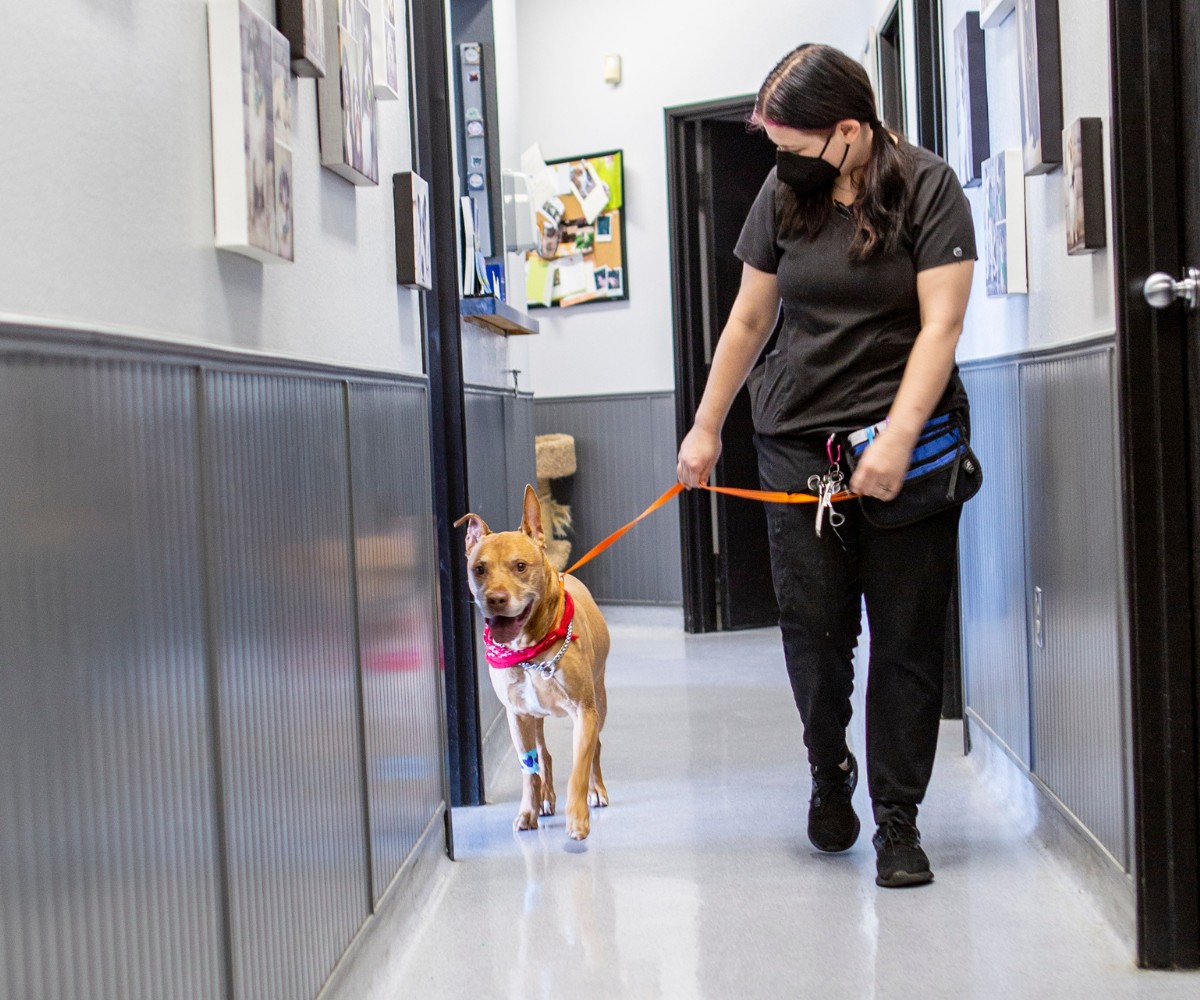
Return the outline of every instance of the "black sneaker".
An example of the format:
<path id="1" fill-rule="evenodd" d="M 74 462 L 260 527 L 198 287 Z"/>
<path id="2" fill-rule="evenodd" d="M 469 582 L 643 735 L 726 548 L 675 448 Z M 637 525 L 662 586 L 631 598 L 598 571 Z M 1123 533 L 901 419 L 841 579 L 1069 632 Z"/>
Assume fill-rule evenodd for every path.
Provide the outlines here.
<path id="1" fill-rule="evenodd" d="M 852 796 L 857 783 L 858 767 L 854 754 L 848 754 L 849 770 L 843 770 L 838 764 L 828 768 L 812 767 L 813 786 L 809 809 L 807 833 L 810 841 L 819 851 L 834 853 L 845 851 L 854 844 L 860 831 L 860 822 L 852 806 Z"/>
<path id="2" fill-rule="evenodd" d="M 872 840 L 877 852 L 877 871 L 876 884 L 882 887 L 894 888 L 924 884 L 932 881 L 933 877 L 928 858 L 920 845 L 920 834 L 915 824 L 904 818 L 892 818 L 879 826 Z"/>

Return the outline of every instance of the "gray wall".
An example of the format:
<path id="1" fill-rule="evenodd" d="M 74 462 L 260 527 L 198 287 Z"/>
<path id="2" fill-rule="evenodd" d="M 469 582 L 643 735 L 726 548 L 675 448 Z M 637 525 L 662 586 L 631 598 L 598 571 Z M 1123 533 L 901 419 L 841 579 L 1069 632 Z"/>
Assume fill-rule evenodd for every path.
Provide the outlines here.
<path id="1" fill-rule="evenodd" d="M 5 943 L 0 996 L 90 1000 L 233 997 L 289 1000 L 313 997 L 428 830 L 443 806 L 441 704 L 425 385 L 419 378 L 380 378 L 217 356 L 94 344 L 0 329 L 0 524 L 0 585 L 5 612 L 0 644 L 0 935 Z"/>
<path id="2" fill-rule="evenodd" d="M 965 690 L 968 714 L 978 735 L 998 740 L 1057 802 L 1071 821 L 1091 835 L 1122 871 L 1130 870 L 1129 818 L 1128 667 L 1124 643 L 1122 550 L 1112 339 L 1106 338 L 1082 346 L 966 366 L 964 378 L 971 396 L 973 440 L 985 470 L 985 489 L 965 508 L 961 544 Z M 1040 642 L 1035 625 L 1034 588 L 1042 591 L 1042 626 Z"/>
<path id="3" fill-rule="evenodd" d="M 673 392 L 645 394 L 538 400 L 535 406 L 537 433 L 565 433 L 574 435 L 578 470 L 575 476 L 551 483 L 557 500 L 569 503 L 573 514 L 572 562 L 620 526 L 633 519 L 674 482 L 677 449 Z M 599 601 L 614 603 L 682 604 L 681 548 L 678 506 L 674 502 L 648 518 L 577 574 Z"/>

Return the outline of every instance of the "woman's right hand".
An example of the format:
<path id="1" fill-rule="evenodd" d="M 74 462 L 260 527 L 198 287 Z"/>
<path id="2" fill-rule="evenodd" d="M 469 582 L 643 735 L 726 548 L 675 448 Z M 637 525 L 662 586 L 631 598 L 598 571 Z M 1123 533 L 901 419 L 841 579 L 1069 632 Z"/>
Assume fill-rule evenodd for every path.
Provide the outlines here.
<path id="1" fill-rule="evenodd" d="M 721 442 L 719 434 L 693 425 L 681 444 L 678 457 L 677 472 L 678 481 L 688 488 L 707 484 L 712 471 L 721 453 Z"/>

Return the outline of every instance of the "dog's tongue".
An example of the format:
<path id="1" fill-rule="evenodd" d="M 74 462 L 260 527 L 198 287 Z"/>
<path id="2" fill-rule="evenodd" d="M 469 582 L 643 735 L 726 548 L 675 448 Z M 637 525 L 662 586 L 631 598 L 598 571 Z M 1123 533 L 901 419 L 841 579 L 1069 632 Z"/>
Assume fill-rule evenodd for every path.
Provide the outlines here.
<path id="1" fill-rule="evenodd" d="M 488 620 L 493 641 L 505 644 L 511 643 L 519 636 L 524 620 L 524 616 L 518 617 L 495 616 Z"/>

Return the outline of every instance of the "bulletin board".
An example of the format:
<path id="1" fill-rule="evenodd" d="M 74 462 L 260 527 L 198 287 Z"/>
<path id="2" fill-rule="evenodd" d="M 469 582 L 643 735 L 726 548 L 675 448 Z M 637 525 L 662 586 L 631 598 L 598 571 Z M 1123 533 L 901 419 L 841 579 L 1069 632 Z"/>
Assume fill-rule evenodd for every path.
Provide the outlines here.
<path id="1" fill-rule="evenodd" d="M 537 210 L 538 247 L 526 253 L 527 301 L 529 307 L 571 308 L 576 306 L 629 299 L 626 258 L 625 217 L 622 150 L 615 150 L 588 155 L 545 161 L 556 177 L 555 196 Z"/>

